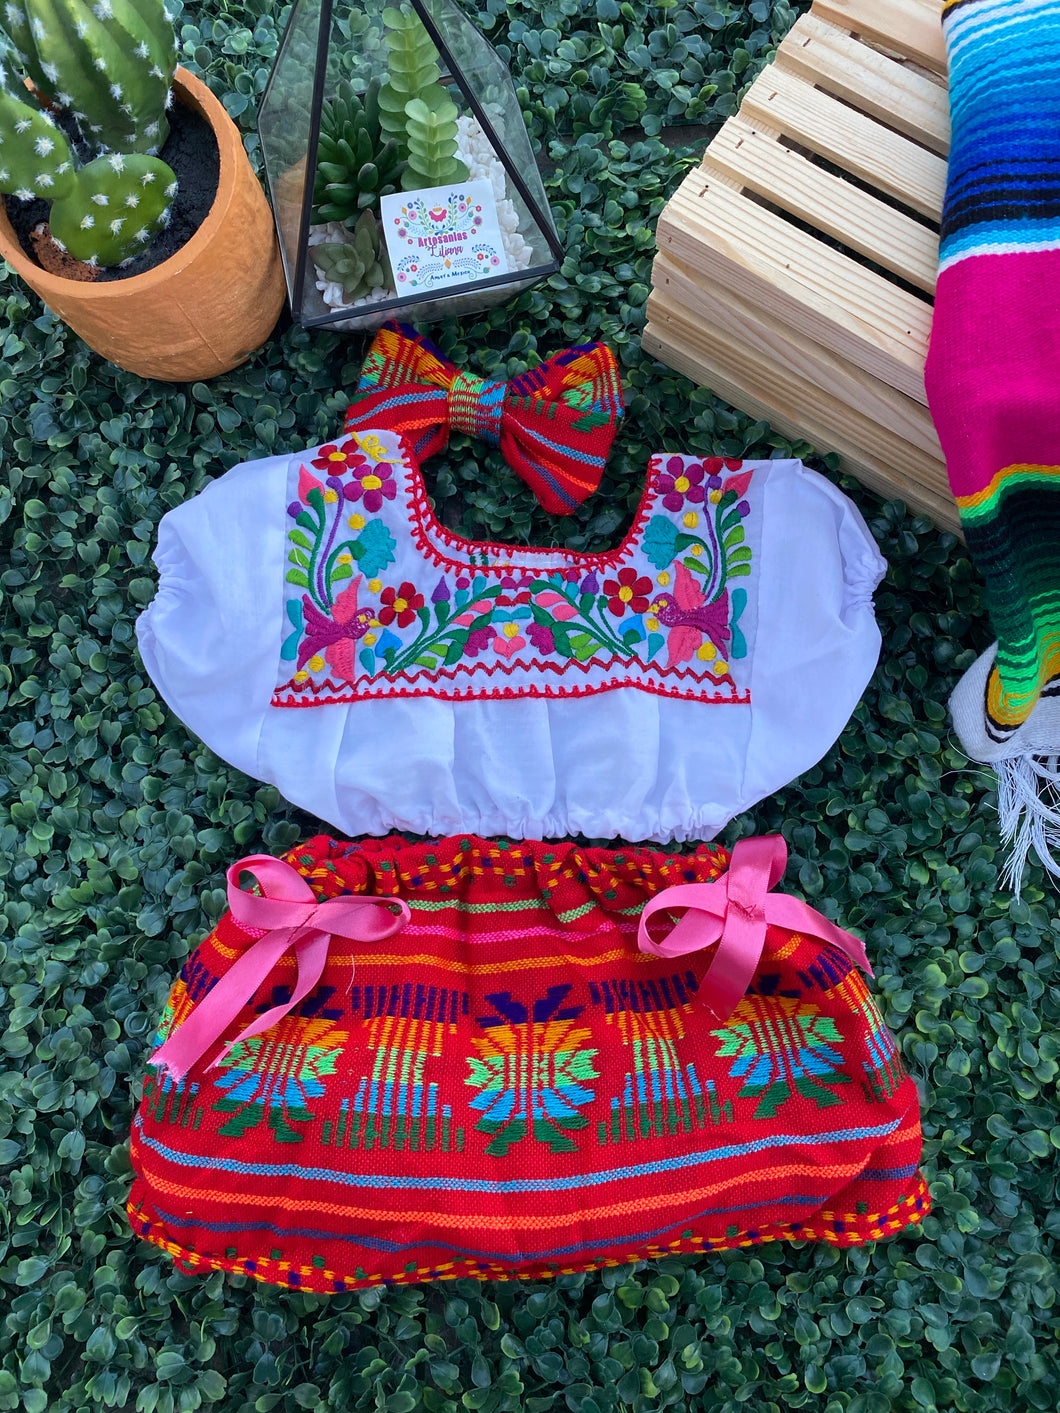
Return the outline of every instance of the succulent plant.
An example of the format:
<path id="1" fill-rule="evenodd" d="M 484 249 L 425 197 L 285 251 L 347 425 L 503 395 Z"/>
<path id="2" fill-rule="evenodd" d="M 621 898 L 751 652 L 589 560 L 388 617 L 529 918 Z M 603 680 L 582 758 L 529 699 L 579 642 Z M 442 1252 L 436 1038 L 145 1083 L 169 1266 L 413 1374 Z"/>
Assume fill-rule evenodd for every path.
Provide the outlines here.
<path id="1" fill-rule="evenodd" d="M 172 169 L 152 154 L 169 133 L 164 115 L 177 56 L 172 27 L 159 0 L 35 0 L 7 0 L 2 21 L 37 93 L 0 72 L 0 191 L 24 199 L 41 198 L 51 202 L 49 221 L 52 238 L 71 256 L 92 265 L 112 266 L 133 260 L 167 222 L 177 183 Z M 50 110 L 66 108 L 93 158 L 80 166 L 73 147 Z"/>
<path id="2" fill-rule="evenodd" d="M 326 279 L 341 284 L 345 301 L 350 304 L 377 288 L 393 288 L 393 277 L 377 219 L 370 210 L 365 210 L 355 224 L 352 242 L 330 242 L 317 244 L 311 249 L 312 260 Z"/>
<path id="3" fill-rule="evenodd" d="M 82 136 L 96 154 L 109 151 L 155 153 L 169 135 L 165 114 L 177 58 L 174 29 L 161 0 L 3 0 L 3 25 L 27 74 L 44 99 L 74 115 Z"/>
<path id="4" fill-rule="evenodd" d="M 372 79 L 363 98 L 358 98 L 348 81 L 340 83 L 335 97 L 322 105 L 312 217 L 313 222 L 343 221 L 351 228 L 362 210 L 377 210 L 380 197 L 396 192 L 400 186 L 405 167 L 397 140 L 383 138 L 380 127 L 378 102 L 380 79 Z"/>
<path id="5" fill-rule="evenodd" d="M 412 10 L 388 8 L 383 12 L 388 52 L 388 79 L 378 93 L 380 131 L 397 142 L 408 166 L 401 178 L 404 191 L 466 181 L 470 175 L 467 166 L 456 156 L 457 109 L 440 80 L 436 48 L 418 16 Z"/>

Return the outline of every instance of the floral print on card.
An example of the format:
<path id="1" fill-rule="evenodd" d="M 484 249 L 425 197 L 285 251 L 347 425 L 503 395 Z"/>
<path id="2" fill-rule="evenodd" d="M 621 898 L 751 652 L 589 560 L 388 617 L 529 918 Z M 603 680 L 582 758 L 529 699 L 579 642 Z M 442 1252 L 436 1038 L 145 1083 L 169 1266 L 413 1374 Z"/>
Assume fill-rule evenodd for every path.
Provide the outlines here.
<path id="1" fill-rule="evenodd" d="M 755 612 L 753 596 L 761 470 L 739 461 L 668 455 L 653 458 L 645 494 L 632 529 L 618 549 L 599 555 L 474 543 L 454 536 L 434 520 L 418 469 L 397 434 L 364 432 L 292 459 L 286 533 L 285 630 L 274 706 L 302 706 L 395 696 L 428 695 L 451 700 L 519 696 L 574 697 L 625 686 L 688 699 L 747 705 L 747 671 Z"/>

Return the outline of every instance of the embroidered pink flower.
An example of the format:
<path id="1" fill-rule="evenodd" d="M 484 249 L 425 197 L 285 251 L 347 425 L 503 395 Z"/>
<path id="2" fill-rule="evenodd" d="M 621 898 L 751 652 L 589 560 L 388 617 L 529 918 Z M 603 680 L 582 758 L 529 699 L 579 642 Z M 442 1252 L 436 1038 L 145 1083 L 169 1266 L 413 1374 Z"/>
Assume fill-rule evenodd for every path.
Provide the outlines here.
<path id="1" fill-rule="evenodd" d="M 494 636 L 494 630 L 488 626 L 470 631 L 462 653 L 470 657 L 477 657 L 479 653 L 485 651 L 490 645 Z"/>
<path id="2" fill-rule="evenodd" d="M 531 623 L 526 630 L 528 639 L 540 653 L 547 655 L 555 651 L 555 643 L 552 629 L 543 624 Z"/>
<path id="3" fill-rule="evenodd" d="M 300 501 L 304 504 L 309 505 L 309 495 L 314 489 L 325 495 L 325 488 L 322 482 L 310 474 L 304 465 L 299 467 L 298 493 Z M 332 501 L 338 498 L 332 495 Z"/>
<path id="4" fill-rule="evenodd" d="M 384 498 L 392 501 L 396 495 L 396 483 L 393 477 L 393 465 L 381 462 L 374 465 L 364 465 L 354 470 L 354 479 L 345 485 L 344 494 L 347 500 L 357 502 L 363 499 L 364 509 L 371 513 L 379 511 L 382 507 Z"/>
<path id="5" fill-rule="evenodd" d="M 705 494 L 703 484 L 705 476 L 704 466 L 697 463 L 685 464 L 682 458 L 674 456 L 667 460 L 665 471 L 659 475 L 657 486 L 663 497 L 662 505 L 673 511 L 680 511 L 686 501 L 696 504 L 703 504 Z"/>
<path id="6" fill-rule="evenodd" d="M 409 582 L 403 582 L 397 590 L 390 586 L 383 589 L 380 598 L 382 606 L 378 612 L 379 622 L 386 627 L 396 621 L 398 627 L 403 629 L 413 622 L 416 616 L 416 611 L 424 606 L 424 598 L 422 594 L 417 593 L 413 584 Z"/>
<path id="7" fill-rule="evenodd" d="M 341 447 L 331 444 L 322 446 L 317 457 L 312 460 L 312 464 L 316 469 L 333 474 L 338 474 L 367 464 L 367 459 L 359 450 L 356 442 L 352 439 L 343 443 Z"/>
<path id="8" fill-rule="evenodd" d="M 617 579 L 604 580 L 603 591 L 608 597 L 608 609 L 615 617 L 622 617 L 628 608 L 633 614 L 641 614 L 647 611 L 653 587 L 651 579 L 645 576 L 638 577 L 636 570 L 630 566 L 618 571 Z"/>
<path id="9" fill-rule="evenodd" d="M 505 659 L 509 659 L 527 645 L 527 641 L 519 631 L 519 625 L 515 622 L 499 623 L 497 635 L 493 640 L 492 645 L 493 650 Z"/>

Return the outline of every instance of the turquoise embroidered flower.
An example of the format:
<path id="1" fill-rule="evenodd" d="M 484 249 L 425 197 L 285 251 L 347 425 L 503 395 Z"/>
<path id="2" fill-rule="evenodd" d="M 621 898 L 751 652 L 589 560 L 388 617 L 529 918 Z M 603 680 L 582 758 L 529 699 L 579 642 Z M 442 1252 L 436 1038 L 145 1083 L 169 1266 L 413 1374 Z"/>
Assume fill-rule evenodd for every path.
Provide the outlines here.
<path id="1" fill-rule="evenodd" d="M 645 554 L 658 570 L 668 569 L 677 555 L 677 540 L 681 533 L 677 525 L 667 517 L 656 515 L 648 522 L 642 544 Z"/>

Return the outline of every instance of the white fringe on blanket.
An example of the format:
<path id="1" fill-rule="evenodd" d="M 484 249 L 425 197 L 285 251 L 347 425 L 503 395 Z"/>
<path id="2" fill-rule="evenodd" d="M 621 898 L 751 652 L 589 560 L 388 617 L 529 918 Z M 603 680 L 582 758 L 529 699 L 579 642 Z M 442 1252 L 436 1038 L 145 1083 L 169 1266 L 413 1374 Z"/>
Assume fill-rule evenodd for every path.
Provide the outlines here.
<path id="1" fill-rule="evenodd" d="M 1019 899 L 1023 872 L 1032 849 L 1045 869 L 1054 876 L 1060 877 L 1060 755 L 1041 756 L 1021 755 L 990 762 L 999 777 L 999 819 L 1002 840 L 1009 850 L 1001 875 L 1002 884 L 1013 889 L 1015 897 Z"/>

